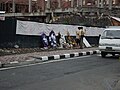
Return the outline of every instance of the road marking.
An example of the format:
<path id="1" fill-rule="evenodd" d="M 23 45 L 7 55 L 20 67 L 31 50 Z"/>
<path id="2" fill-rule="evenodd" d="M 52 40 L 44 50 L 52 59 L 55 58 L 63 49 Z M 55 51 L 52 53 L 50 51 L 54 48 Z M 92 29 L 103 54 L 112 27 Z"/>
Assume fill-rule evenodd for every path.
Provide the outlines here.
<path id="1" fill-rule="evenodd" d="M 0 68 L 0 71 L 8 70 L 13 69 L 19 68 L 28 67 L 32 66 L 45 64 L 58 62 L 71 60 L 80 58 L 84 58 L 91 57 L 91 55 L 87 55 L 89 56 L 76 57 L 72 58 L 61 59 L 55 60 L 51 60 L 46 62 L 42 62 L 33 64 L 25 65 L 12 67 L 2 68 Z"/>

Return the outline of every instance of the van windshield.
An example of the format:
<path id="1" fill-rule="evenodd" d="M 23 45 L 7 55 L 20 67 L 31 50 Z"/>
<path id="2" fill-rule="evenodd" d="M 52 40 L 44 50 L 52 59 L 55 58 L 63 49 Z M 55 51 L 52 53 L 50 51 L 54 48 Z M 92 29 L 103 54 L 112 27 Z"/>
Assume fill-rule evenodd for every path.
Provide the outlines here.
<path id="1" fill-rule="evenodd" d="M 120 30 L 105 30 L 102 35 L 101 38 L 104 39 L 120 39 Z"/>

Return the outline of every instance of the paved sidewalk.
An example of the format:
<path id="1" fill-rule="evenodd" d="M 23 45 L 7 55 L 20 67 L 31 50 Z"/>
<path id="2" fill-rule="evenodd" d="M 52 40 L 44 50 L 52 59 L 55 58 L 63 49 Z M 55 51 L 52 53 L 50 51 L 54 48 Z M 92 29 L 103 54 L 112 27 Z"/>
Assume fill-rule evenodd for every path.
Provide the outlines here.
<path id="1" fill-rule="evenodd" d="M 50 51 L 52 50 L 47 50 L 39 52 L 28 53 L 24 54 L 18 54 L 12 55 L 0 56 L 0 67 L 3 67 L 1 66 L 7 64 L 11 64 L 18 63 L 28 61 L 42 60 L 57 59 L 65 58 L 69 57 L 67 58 L 78 56 L 87 55 L 88 53 L 88 55 L 92 54 L 96 54 L 97 52 L 95 51 L 99 49 L 97 47 L 93 47 L 91 48 L 77 49 L 73 49 L 59 50 L 54 50 Z M 56 56 L 53 56 L 54 55 Z"/>

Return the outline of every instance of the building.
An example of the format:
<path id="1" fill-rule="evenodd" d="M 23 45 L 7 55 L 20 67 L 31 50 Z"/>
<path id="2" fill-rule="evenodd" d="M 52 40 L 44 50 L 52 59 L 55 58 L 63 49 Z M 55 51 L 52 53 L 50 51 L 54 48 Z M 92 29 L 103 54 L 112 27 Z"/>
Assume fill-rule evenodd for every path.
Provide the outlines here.
<path id="1" fill-rule="evenodd" d="M 81 12 L 83 14 L 90 12 L 95 12 L 99 13 L 98 12 L 102 13 L 111 11 L 111 13 L 113 8 L 113 10 L 120 9 L 120 0 L 0 0 L 0 9 L 1 11 L 5 11 L 6 13 L 7 14 L 12 16 L 13 15 L 19 16 L 20 15 L 24 15 L 22 14 L 26 15 L 33 16 L 41 15 L 47 13 L 54 12 L 52 11 L 57 12 L 75 12 L 73 11 L 77 12 Z M 15 14 L 10 14 L 13 13 Z M 116 10 L 115 12 L 117 12 Z"/>
<path id="2" fill-rule="evenodd" d="M 0 10 L 2 10 L 8 12 L 14 12 L 14 8 L 15 10 L 15 12 L 22 12 L 22 8 L 24 11 L 24 9 L 28 9 L 28 10 L 25 11 L 28 12 L 28 11 L 31 12 L 35 9 L 41 9 L 43 12 L 45 8 L 45 1 L 43 0 L 0 0 Z M 32 9 L 30 10 L 29 10 L 30 7 Z"/>

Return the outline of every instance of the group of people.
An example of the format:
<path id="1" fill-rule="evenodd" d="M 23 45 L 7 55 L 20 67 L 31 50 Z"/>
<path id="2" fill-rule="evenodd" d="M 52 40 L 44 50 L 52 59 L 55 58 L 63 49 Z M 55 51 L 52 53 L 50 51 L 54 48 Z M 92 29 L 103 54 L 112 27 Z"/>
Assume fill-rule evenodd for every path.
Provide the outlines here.
<path id="1" fill-rule="evenodd" d="M 48 49 L 48 47 L 55 48 L 57 47 L 57 42 L 55 32 L 52 30 L 49 34 L 49 38 L 46 37 L 48 36 L 44 33 L 42 33 L 41 38 L 42 38 L 42 42 L 44 49 Z"/>
<path id="2" fill-rule="evenodd" d="M 53 32 L 53 30 L 49 33 L 49 37 L 46 37 L 48 36 L 44 33 L 43 32 L 41 36 L 42 38 L 43 47 L 46 49 L 51 48 L 58 48 L 56 47 L 63 48 L 69 48 L 78 47 L 82 49 L 83 47 L 84 49 L 83 38 L 85 33 L 85 29 L 84 31 L 83 27 L 78 27 L 78 30 L 76 32 L 76 38 L 71 37 L 69 31 L 67 31 L 67 35 L 66 36 L 62 35 L 61 35 L 60 31 L 56 37 L 54 30 Z"/>

